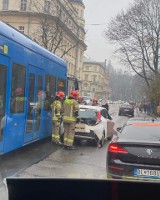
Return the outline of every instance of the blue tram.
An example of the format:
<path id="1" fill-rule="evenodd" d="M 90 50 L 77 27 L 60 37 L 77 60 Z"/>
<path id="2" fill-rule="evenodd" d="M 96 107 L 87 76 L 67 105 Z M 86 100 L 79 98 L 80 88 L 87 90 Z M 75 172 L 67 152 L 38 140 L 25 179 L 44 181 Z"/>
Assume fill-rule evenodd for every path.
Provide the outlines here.
<path id="1" fill-rule="evenodd" d="M 67 67 L 65 62 L 37 44 L 10 26 L 0 21 L 0 154 L 5 154 L 5 153 L 21 147 L 30 143 L 41 139 L 50 136 L 52 131 L 51 114 L 50 106 L 45 106 L 51 102 L 51 98 L 55 95 L 55 91 L 61 90 L 67 93 Z M 15 100 L 21 104 L 14 104 Z M 17 91 L 19 91 L 20 96 L 19 97 Z"/>

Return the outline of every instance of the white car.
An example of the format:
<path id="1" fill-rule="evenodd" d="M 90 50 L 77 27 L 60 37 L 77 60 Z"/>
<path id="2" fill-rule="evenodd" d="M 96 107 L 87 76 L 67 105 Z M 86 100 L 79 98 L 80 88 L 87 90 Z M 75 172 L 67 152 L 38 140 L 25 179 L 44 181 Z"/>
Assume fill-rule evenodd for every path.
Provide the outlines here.
<path id="1" fill-rule="evenodd" d="M 113 128 L 115 123 L 108 119 L 108 113 L 107 109 L 104 108 L 99 106 L 81 105 L 80 104 L 79 116 L 80 120 L 79 123 L 76 124 L 75 131 L 75 139 L 91 140 L 95 140 L 96 142 L 98 147 L 102 147 L 103 145 L 105 140 L 110 139 L 111 139 L 115 131 Z"/>

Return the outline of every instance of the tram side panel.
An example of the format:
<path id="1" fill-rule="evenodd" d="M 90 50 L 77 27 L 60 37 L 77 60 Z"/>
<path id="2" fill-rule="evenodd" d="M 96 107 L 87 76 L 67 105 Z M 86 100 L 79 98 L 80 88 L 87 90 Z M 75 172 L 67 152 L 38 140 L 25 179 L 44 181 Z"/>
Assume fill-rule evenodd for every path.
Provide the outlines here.
<path id="1" fill-rule="evenodd" d="M 44 108 L 44 101 L 41 106 L 41 111 L 38 124 L 39 128 L 36 128 L 37 118 L 37 114 L 34 108 L 33 108 L 37 104 L 38 98 L 38 92 L 41 90 L 45 91 L 46 89 L 53 93 L 52 96 L 55 95 L 55 92 L 60 89 L 67 93 L 66 83 L 67 77 L 67 71 L 66 66 L 61 66 L 61 64 L 57 62 L 52 61 L 48 59 L 42 55 L 37 54 L 29 49 L 9 39 L 4 37 L 0 33 L 0 47 L 3 46 L 3 51 L 0 50 L 0 70 L 2 69 L 2 65 L 6 66 L 7 71 L 6 76 L 5 93 L 3 89 L 3 91 L 5 98 L 5 106 L 4 111 L 0 113 L 1 126 L 0 149 L 0 155 L 10 151 L 21 147 L 29 143 L 51 135 L 52 131 L 52 120 L 51 111 Z M 21 87 L 24 92 L 24 102 L 21 111 L 14 111 L 12 107 L 12 101 L 15 96 L 14 92 L 17 87 Z M 30 115 L 30 119 L 28 116 L 29 107 L 28 106 L 27 100 L 32 100 L 30 94 L 29 95 L 30 90 L 34 90 L 33 99 L 34 106 L 33 106 Z M 53 87 L 53 80 L 50 84 L 46 82 L 47 76 L 51 79 L 55 78 L 55 87 Z M 33 84 L 33 78 L 34 74 L 35 76 L 34 88 L 32 88 Z M 28 121 L 30 124 L 29 130 L 27 125 Z M 33 72 L 30 66 L 34 66 Z M 2 91 L 0 88 L 0 99 Z M 41 79 L 41 88 L 39 85 L 40 81 Z M 4 47 L 4 45 L 7 49 L 7 52 Z"/>

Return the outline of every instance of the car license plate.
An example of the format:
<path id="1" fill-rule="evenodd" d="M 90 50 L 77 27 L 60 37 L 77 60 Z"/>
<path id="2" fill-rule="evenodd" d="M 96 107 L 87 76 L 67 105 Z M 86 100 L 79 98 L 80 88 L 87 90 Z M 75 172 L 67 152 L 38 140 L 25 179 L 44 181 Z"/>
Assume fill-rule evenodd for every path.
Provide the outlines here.
<path id="1" fill-rule="evenodd" d="M 160 178 L 160 170 L 155 170 L 141 169 L 134 169 L 134 176 L 137 176 L 147 178 L 147 177 L 150 178 Z"/>
<path id="2" fill-rule="evenodd" d="M 124 109 L 124 111 L 128 112 L 129 110 L 128 109 Z"/>

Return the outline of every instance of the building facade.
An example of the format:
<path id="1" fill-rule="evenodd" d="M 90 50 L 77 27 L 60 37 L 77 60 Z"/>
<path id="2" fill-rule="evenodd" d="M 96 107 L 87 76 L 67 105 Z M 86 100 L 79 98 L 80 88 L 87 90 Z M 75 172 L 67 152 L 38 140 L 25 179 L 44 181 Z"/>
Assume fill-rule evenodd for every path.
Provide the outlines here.
<path id="1" fill-rule="evenodd" d="M 99 62 L 87 61 L 85 60 L 83 63 L 83 68 L 82 72 L 83 74 L 82 83 L 83 81 L 82 88 L 82 96 L 90 96 L 91 98 L 95 98 L 94 97 L 98 99 L 107 98 L 108 100 L 110 91 L 109 84 L 109 78 L 108 71 L 106 65 L 106 60 L 104 63 Z"/>
<path id="2" fill-rule="evenodd" d="M 85 34 L 84 25 L 85 27 L 84 13 L 85 7 L 82 0 L 13 0 L 0 0 L 0 20 L 5 22 L 11 25 L 17 29 L 31 38 L 42 46 L 58 56 L 62 58 L 67 62 L 68 70 L 68 88 L 69 92 L 75 88 L 75 79 L 78 80 L 80 94 L 82 87 L 82 77 L 83 55 L 87 47 L 84 42 L 85 38 Z"/>

